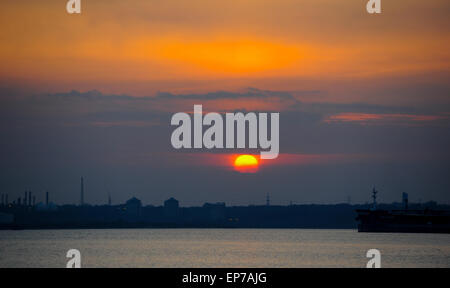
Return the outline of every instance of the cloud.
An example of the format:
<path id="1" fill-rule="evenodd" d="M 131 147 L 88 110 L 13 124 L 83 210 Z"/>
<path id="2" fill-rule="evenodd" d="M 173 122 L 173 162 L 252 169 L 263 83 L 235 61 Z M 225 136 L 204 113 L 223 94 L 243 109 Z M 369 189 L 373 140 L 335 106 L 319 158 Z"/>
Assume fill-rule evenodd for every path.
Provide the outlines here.
<path id="1" fill-rule="evenodd" d="M 290 91 L 278 91 L 262 90 L 254 88 L 248 88 L 238 91 L 217 91 L 206 93 L 184 94 L 177 94 L 166 92 L 161 92 L 156 95 L 156 100 L 167 104 L 173 107 L 177 107 L 181 111 L 190 112 L 194 104 L 203 104 L 203 111 L 227 112 L 239 110 L 240 111 L 284 111 L 289 110 L 301 103 Z"/>
<path id="2" fill-rule="evenodd" d="M 407 125 L 411 126 L 432 125 L 449 125 L 449 114 L 435 112 L 426 108 L 422 108 L 402 106 L 387 106 L 364 103 L 302 102 L 299 98 L 305 95 L 319 95 L 327 92 L 318 90 L 290 91 L 277 91 L 248 88 L 238 91 L 214 91 L 206 93 L 180 93 L 160 92 L 153 96 L 139 97 L 123 94 L 107 94 L 94 90 L 83 92 L 75 91 L 48 94 L 30 95 L 23 97 L 0 97 L 2 118 L 11 120 L 12 122 L 29 121 L 35 124 L 44 124 L 50 122 L 70 126 L 119 127 L 144 127 L 168 124 L 172 114 L 181 111 L 189 113 L 193 111 L 193 104 L 202 104 L 204 113 L 214 112 L 253 111 L 281 112 L 283 121 L 290 127 L 309 123 L 377 125 Z M 0 94 L 11 93 L 11 90 L 3 90 Z"/>
<path id="3" fill-rule="evenodd" d="M 212 92 L 201 94 L 174 94 L 166 92 L 161 92 L 157 94 L 157 97 L 163 99 L 179 99 L 184 100 L 188 99 L 199 100 L 208 100 L 229 99 L 233 99 L 233 100 L 245 98 L 245 99 L 252 98 L 262 99 L 263 100 L 273 98 L 277 98 L 281 100 L 288 100 L 292 101 L 296 99 L 293 96 L 290 92 L 282 91 L 276 91 L 262 90 L 255 88 L 250 87 L 241 92 L 219 91 Z M 310 91 L 305 91 L 302 93 L 307 93 Z M 316 91 L 311 92 L 315 93 Z"/>
<path id="4" fill-rule="evenodd" d="M 162 125 L 162 123 L 158 121 L 97 121 L 95 122 L 91 122 L 90 124 L 95 127 L 146 127 L 157 126 Z"/>
<path id="5" fill-rule="evenodd" d="M 433 124 L 440 123 L 446 120 L 447 124 L 450 117 L 446 115 L 436 115 L 414 114 L 385 114 L 363 113 L 342 113 L 338 114 L 332 115 L 326 117 L 323 121 L 327 123 L 356 123 L 362 125 L 404 125 L 413 126 L 429 124 Z"/>

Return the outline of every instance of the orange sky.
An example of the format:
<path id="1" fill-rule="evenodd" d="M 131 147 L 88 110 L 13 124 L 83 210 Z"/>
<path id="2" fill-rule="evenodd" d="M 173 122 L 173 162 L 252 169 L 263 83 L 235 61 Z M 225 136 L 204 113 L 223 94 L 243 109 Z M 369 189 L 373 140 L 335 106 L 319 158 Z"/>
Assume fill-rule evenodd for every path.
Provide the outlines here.
<path id="1" fill-rule="evenodd" d="M 437 73 L 448 76 L 450 65 L 450 40 L 449 21 L 450 2 L 446 0 L 433 0 L 383 1 L 383 14 L 371 16 L 365 12 L 365 1 L 309 0 L 255 0 L 221 1 L 187 0 L 145 1 L 131 0 L 83 1 L 81 15 L 70 15 L 65 12 L 65 1 L 15 1 L 2 1 L 0 16 L 0 62 L 0 80 L 4 83 L 21 85 L 27 83 L 41 90 L 61 91 L 74 89 L 83 90 L 98 89 L 104 92 L 152 96 L 156 91 L 189 92 L 238 89 L 254 86 L 271 90 L 304 89 L 304 85 L 294 80 L 300 78 L 315 81 L 346 81 L 350 83 L 357 79 L 367 81 L 379 77 L 408 77 L 412 75 Z"/>

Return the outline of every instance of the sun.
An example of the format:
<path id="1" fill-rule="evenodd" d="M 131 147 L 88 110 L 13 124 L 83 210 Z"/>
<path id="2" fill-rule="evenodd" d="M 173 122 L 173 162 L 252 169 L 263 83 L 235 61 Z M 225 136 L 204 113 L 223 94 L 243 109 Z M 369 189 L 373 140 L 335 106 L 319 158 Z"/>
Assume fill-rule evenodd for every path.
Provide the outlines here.
<path id="1" fill-rule="evenodd" d="M 255 156 L 251 155 L 240 155 L 235 159 L 234 164 L 236 167 L 249 166 L 256 166 L 259 164 L 257 159 Z"/>
<path id="2" fill-rule="evenodd" d="M 250 155 L 244 154 L 246 155 L 240 155 L 235 158 L 233 164 L 236 171 L 246 173 L 252 173 L 257 172 L 259 164 L 257 157 Z"/>

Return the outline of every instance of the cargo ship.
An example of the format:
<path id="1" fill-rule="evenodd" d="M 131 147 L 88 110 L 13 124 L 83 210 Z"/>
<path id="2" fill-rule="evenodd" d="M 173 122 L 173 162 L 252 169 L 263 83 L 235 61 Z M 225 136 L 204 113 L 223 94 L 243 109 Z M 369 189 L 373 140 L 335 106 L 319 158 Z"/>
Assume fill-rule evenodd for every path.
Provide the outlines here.
<path id="1" fill-rule="evenodd" d="M 446 210 L 434 210 L 430 209 L 412 210 L 408 209 L 408 194 L 403 192 L 403 209 L 395 210 L 387 210 L 377 209 L 377 204 L 376 199 L 378 191 L 374 188 L 372 192 L 373 203 L 371 209 L 357 209 L 358 232 L 375 232 L 420 233 L 450 233 L 450 211 Z"/>

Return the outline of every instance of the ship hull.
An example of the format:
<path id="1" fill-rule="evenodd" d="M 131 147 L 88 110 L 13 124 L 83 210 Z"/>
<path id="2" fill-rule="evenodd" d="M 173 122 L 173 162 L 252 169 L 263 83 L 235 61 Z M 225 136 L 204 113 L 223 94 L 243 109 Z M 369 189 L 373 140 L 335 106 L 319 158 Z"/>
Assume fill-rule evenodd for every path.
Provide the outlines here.
<path id="1" fill-rule="evenodd" d="M 356 219 L 358 222 L 358 232 L 375 232 L 398 233 L 450 233 L 450 211 L 440 211 L 418 210 L 411 211 L 409 210 L 397 210 L 393 211 L 381 210 L 357 210 L 358 216 Z"/>

